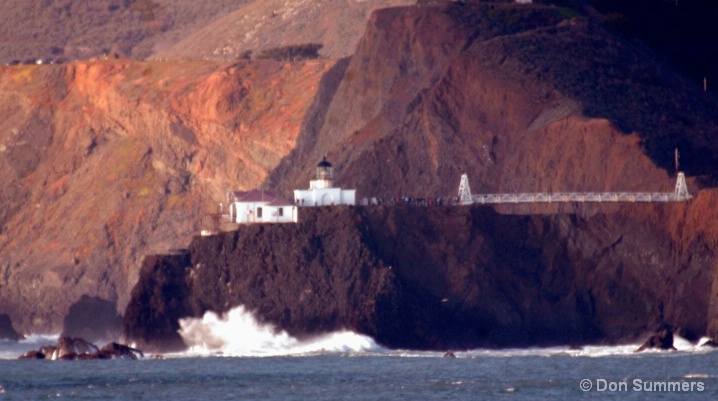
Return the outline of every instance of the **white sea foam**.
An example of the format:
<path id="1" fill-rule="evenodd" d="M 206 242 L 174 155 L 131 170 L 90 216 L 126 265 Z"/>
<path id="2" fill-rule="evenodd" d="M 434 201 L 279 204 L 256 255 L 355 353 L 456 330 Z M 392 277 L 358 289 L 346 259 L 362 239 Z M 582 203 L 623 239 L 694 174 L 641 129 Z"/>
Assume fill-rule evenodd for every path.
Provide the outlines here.
<path id="1" fill-rule="evenodd" d="M 586 345 L 581 347 L 573 348 L 564 346 L 540 348 L 512 349 L 490 350 L 484 349 L 480 349 L 463 352 L 454 352 L 459 357 L 476 357 L 489 356 L 487 357 L 540 356 L 567 355 L 579 357 L 605 357 L 627 355 L 636 355 L 635 351 L 643 344 L 641 343 L 633 343 L 635 344 L 613 345 Z M 684 338 L 674 334 L 674 346 L 678 352 L 674 354 L 670 351 L 658 350 L 647 350 L 642 353 L 655 353 L 668 356 L 673 355 L 679 355 L 684 352 L 697 353 L 713 352 L 716 349 L 709 347 L 702 347 L 701 344 L 709 339 L 702 339 L 696 343 L 692 343 Z"/>
<path id="2" fill-rule="evenodd" d="M 251 312 L 240 306 L 221 316 L 208 311 L 203 318 L 190 318 L 180 320 L 180 334 L 190 350 L 182 354 L 186 356 L 209 355 L 240 356 L 263 356 L 308 355 L 326 353 L 347 353 L 367 355 L 380 355 L 399 357 L 442 357 L 444 352 L 401 350 L 389 350 L 381 347 L 370 337 L 348 331 L 336 332 L 307 339 L 298 339 L 269 325 L 260 324 Z M 566 355 L 580 357 L 605 357 L 625 355 L 633 355 L 641 343 L 621 345 L 589 345 L 578 348 L 558 347 L 495 350 L 487 349 L 479 349 L 461 352 L 455 351 L 456 356 L 468 358 L 540 356 Z M 712 352 L 713 348 L 700 346 L 707 338 L 695 344 L 679 336 L 674 336 L 674 345 L 679 352 Z M 647 353 L 662 353 L 672 355 L 668 352 L 648 349 Z"/>
<path id="3" fill-rule="evenodd" d="M 32 334 L 26 338 L 17 342 L 5 340 L 0 340 L 0 359 L 16 359 L 25 352 L 33 350 L 38 350 L 40 347 L 48 345 L 55 345 L 59 337 L 59 334 L 49 335 Z"/>
<path id="4" fill-rule="evenodd" d="M 384 349 L 376 344 L 372 338 L 349 331 L 336 332 L 307 339 L 297 339 L 282 331 L 277 330 L 270 325 L 260 324 L 254 316 L 241 305 L 220 316 L 212 312 L 207 312 L 202 319 L 195 318 L 181 319 L 179 332 L 189 349 L 184 355 L 266 356 L 301 355 L 324 353 L 341 353 L 382 352 Z"/>

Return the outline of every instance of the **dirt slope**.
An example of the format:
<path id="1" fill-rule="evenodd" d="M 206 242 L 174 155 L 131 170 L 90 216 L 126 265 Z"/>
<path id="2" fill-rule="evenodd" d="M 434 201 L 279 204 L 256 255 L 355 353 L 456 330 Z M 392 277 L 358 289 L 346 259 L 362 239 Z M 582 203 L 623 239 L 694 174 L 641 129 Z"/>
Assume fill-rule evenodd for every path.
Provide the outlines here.
<path id="1" fill-rule="evenodd" d="M 323 0 L 319 1 L 301 0 L 255 0 L 217 19 L 202 29 L 168 49 L 155 53 L 154 58 L 182 59 L 199 57 L 207 59 L 235 59 L 250 51 L 255 57 L 261 54 L 263 50 L 279 47 L 312 43 L 322 44 L 320 54 L 324 57 L 335 59 L 350 56 L 364 31 L 371 12 L 377 9 L 395 6 L 414 4 L 416 0 L 377 0 L 371 1 L 353 0 L 339 1 Z"/>
<path id="2" fill-rule="evenodd" d="M 4 23 L 0 30 L 0 62 L 43 58 L 62 59 L 85 59 L 115 52 L 138 59 L 208 59 L 235 60 L 246 51 L 253 51 L 255 55 L 266 49 L 294 44 L 323 43 L 322 56 L 332 58 L 346 57 L 352 53 L 365 28 L 367 19 L 373 10 L 386 7 L 414 4 L 416 0 L 323 0 L 319 1 L 297 0 L 222 0 L 207 2 L 183 0 L 95 0 L 91 2 L 70 0 L 7 0 L 0 3 L 0 15 L 4 16 Z"/>

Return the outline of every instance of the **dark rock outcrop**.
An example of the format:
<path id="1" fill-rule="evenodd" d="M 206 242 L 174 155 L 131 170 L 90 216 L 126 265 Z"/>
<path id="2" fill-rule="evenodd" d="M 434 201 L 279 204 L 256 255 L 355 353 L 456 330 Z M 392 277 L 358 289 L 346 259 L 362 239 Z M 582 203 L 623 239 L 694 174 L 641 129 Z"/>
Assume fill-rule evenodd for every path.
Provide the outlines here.
<path id="1" fill-rule="evenodd" d="M 109 343 L 103 347 L 96 353 L 97 359 L 129 359 L 134 360 L 145 357 L 144 356 L 143 352 L 137 349 L 125 345 L 112 342 L 113 343 Z"/>
<path id="2" fill-rule="evenodd" d="M 186 278 L 191 262 L 189 253 L 185 252 L 173 255 L 151 256 L 145 258 L 141 274 L 144 279 L 139 281 L 133 290 L 132 306 L 126 310 L 124 320 L 126 338 L 141 339 L 140 347 L 146 349 L 168 351 L 184 350 L 185 346 L 178 332 L 180 318 L 193 315 L 187 304 L 190 296 Z"/>
<path id="3" fill-rule="evenodd" d="M 56 345 L 48 345 L 40 347 L 39 352 L 43 354 L 47 358 L 51 358 L 57 348 Z"/>
<path id="4" fill-rule="evenodd" d="M 0 340 L 6 339 L 4 340 L 19 341 L 22 337 L 15 329 L 12 324 L 10 317 L 6 314 L 0 314 Z"/>
<path id="5" fill-rule="evenodd" d="M 116 303 L 97 297 L 83 295 L 79 300 L 70 307 L 68 314 L 64 320 L 62 337 L 80 337 L 92 342 L 101 341 L 106 341 L 110 339 L 117 338 L 122 329 L 122 318 L 117 314 Z"/>
<path id="6" fill-rule="evenodd" d="M 81 338 L 60 337 L 56 346 L 44 346 L 37 350 L 31 350 L 21 355 L 18 359 L 45 359 L 71 361 L 76 360 L 117 359 L 125 359 L 134 360 L 145 357 L 142 351 L 125 345 L 112 342 L 99 349 L 97 346 Z"/>
<path id="7" fill-rule="evenodd" d="M 666 350 L 676 350 L 673 344 L 674 338 L 673 331 L 669 328 L 664 328 L 653 335 L 642 345 L 637 349 L 633 352 L 640 352 L 651 349 Z"/>
<path id="8" fill-rule="evenodd" d="M 690 204 L 608 206 L 611 212 L 585 216 L 569 214 L 519 216 L 498 214 L 489 207 L 342 207 L 301 209 L 299 224 L 243 226 L 239 231 L 196 238 L 185 254 L 147 257 L 125 316 L 125 335 L 143 349 L 158 351 L 181 348 L 178 318 L 202 316 L 206 311 L 223 312 L 242 304 L 261 320 L 299 337 L 347 328 L 371 336 L 388 347 L 444 350 L 489 347 L 627 342 L 667 324 L 699 337 L 711 332 L 715 323 L 713 284 L 715 272 L 707 267 L 715 263 L 715 242 L 673 231 L 677 224 L 702 224 L 691 215 L 704 215 L 703 205 L 710 205 L 715 195 L 708 191 Z"/>
<path id="9" fill-rule="evenodd" d="M 91 343 L 81 338 L 61 337 L 58 341 L 56 348 L 52 354 L 51 359 L 56 360 L 67 360 L 76 359 L 78 355 L 87 354 L 92 354 L 98 352 L 98 347 Z"/>
<path id="10" fill-rule="evenodd" d="M 25 353 L 20 356 L 19 359 L 38 359 L 38 360 L 42 359 L 46 359 L 46 355 L 43 352 L 35 350 L 33 350 Z"/>

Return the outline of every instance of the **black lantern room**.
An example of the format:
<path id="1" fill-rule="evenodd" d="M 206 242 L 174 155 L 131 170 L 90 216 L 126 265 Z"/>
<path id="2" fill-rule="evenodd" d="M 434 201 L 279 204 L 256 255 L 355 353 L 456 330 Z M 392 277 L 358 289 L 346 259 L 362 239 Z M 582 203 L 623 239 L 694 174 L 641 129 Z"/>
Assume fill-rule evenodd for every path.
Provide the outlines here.
<path id="1" fill-rule="evenodd" d="M 330 181 L 333 180 L 333 168 L 331 164 L 327 161 L 325 156 L 321 162 L 317 164 L 316 175 L 316 180 L 326 180 Z"/>

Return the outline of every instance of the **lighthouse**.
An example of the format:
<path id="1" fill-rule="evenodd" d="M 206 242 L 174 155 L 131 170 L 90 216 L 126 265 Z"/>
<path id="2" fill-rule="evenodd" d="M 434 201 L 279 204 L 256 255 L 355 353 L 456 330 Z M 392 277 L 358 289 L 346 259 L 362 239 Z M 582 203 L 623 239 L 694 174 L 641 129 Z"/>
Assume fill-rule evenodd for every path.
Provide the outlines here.
<path id="1" fill-rule="evenodd" d="M 325 158 L 317 164 L 315 180 L 310 180 L 309 190 L 294 190 L 295 204 L 298 206 L 320 206 L 343 205 L 355 205 L 355 189 L 343 189 L 338 187 L 334 187 L 333 178 L 333 166 Z"/>
<path id="2" fill-rule="evenodd" d="M 326 160 L 325 156 L 322 161 L 317 165 L 316 170 L 316 179 L 310 181 L 310 189 L 323 189 L 332 188 L 333 184 L 333 168 L 331 164 Z"/>

